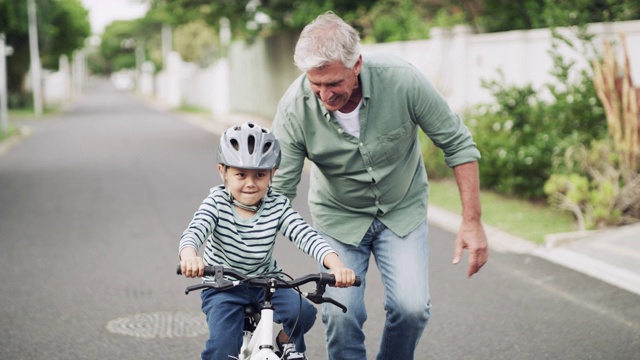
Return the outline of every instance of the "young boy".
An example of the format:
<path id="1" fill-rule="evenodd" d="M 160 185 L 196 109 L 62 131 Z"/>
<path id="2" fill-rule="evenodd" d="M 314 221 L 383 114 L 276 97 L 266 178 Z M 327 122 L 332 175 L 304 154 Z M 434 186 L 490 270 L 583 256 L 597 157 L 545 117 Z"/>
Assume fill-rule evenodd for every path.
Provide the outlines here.
<path id="1" fill-rule="evenodd" d="M 205 198 L 180 240 L 179 251 L 181 271 L 187 277 L 203 277 L 204 265 L 219 265 L 236 269 L 247 275 L 256 275 L 280 270 L 273 256 L 276 235 L 279 230 L 299 248 L 329 269 L 336 276 L 336 287 L 347 287 L 355 282 L 355 272 L 346 268 L 333 249 L 302 218 L 291 206 L 290 201 L 284 196 L 271 191 L 270 186 L 273 175 L 279 165 L 281 157 L 279 142 L 272 133 L 251 122 L 229 128 L 222 136 L 218 151 L 218 170 L 225 184 L 211 189 L 209 196 Z M 242 341 L 244 306 L 261 298 L 263 290 L 240 285 L 225 291 L 210 289 L 204 290 L 201 295 L 203 312 L 207 315 L 210 336 L 202 353 L 202 359 L 226 360 L 239 354 Z M 300 304 L 300 297 L 293 289 L 278 289 L 272 298 L 275 308 L 274 319 L 284 325 L 276 339 L 284 359 L 305 359 L 304 352 L 306 348 L 303 335 L 314 325 L 317 309 L 306 300 Z M 203 258 L 197 255 L 201 245 L 205 246 Z M 301 305 L 300 320 L 294 329 Z"/>

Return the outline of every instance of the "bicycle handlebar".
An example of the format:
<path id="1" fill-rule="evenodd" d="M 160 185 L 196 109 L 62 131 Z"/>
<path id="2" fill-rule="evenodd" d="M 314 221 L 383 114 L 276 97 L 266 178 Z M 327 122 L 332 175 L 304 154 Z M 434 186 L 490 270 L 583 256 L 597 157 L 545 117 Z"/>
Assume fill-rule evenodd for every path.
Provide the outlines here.
<path id="1" fill-rule="evenodd" d="M 290 280 L 281 279 L 273 275 L 255 276 L 247 276 L 232 268 L 225 268 L 221 266 L 206 266 L 204 272 L 204 276 L 210 276 L 214 278 L 215 282 L 207 282 L 200 284 L 189 286 L 185 290 L 185 295 L 192 291 L 208 288 L 212 288 L 220 290 L 225 290 L 243 283 L 253 287 L 261 287 L 266 289 L 287 288 L 296 288 L 302 285 L 312 282 L 316 282 L 316 288 L 313 293 L 300 293 L 314 303 L 319 304 L 326 302 L 334 304 L 346 312 L 347 310 L 345 306 L 330 298 L 322 297 L 327 285 L 334 285 L 336 280 L 333 274 L 319 272 L 321 273 L 308 274 L 301 277 Z M 357 275 L 353 286 L 360 286 L 362 282 L 360 277 Z M 236 281 L 225 279 L 225 275 L 237 279 Z M 177 268 L 177 275 L 182 275 L 180 265 Z"/>

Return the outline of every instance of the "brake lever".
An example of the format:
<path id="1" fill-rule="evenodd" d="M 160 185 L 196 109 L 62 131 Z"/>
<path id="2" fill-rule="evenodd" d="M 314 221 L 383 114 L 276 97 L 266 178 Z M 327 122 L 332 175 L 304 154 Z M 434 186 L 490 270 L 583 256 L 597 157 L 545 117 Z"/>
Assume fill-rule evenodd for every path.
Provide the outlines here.
<path id="1" fill-rule="evenodd" d="M 305 298 L 316 304 L 321 304 L 327 302 L 332 304 L 340 308 L 344 314 L 347 312 L 347 307 L 332 298 L 326 297 L 322 297 L 326 289 L 326 285 L 322 284 L 317 286 L 315 291 L 311 293 L 304 293 Z"/>
<path id="2" fill-rule="evenodd" d="M 347 310 L 346 306 L 331 298 L 327 297 L 322 297 L 322 302 L 327 302 L 332 304 L 336 306 L 341 309 L 344 314 L 345 312 L 346 314 Z"/>
<path id="3" fill-rule="evenodd" d="M 214 275 L 213 275 L 215 282 L 206 282 L 199 284 L 188 286 L 185 290 L 185 294 L 190 294 L 188 293 L 195 290 L 199 290 L 207 288 L 212 288 L 220 290 L 225 290 L 235 286 L 239 284 L 239 281 L 235 281 L 227 280 L 224 276 L 224 268 L 221 266 L 214 266 Z"/>
<path id="4" fill-rule="evenodd" d="M 186 287 L 185 292 L 186 296 L 187 295 L 192 291 L 199 290 L 207 288 L 211 288 L 215 287 L 215 284 L 211 283 L 203 283 L 199 284 L 193 285 Z"/>

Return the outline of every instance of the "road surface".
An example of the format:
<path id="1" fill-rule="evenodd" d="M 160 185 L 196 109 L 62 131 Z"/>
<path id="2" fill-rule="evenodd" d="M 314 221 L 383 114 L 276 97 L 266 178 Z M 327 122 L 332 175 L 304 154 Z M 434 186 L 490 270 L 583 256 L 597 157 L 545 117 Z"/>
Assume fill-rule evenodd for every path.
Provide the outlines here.
<path id="1" fill-rule="evenodd" d="M 218 136 L 186 122 L 179 115 L 154 109 L 135 96 L 115 91 L 108 82 L 99 82 L 66 113 L 36 121 L 26 121 L 33 133 L 0 157 L 0 359 L 132 359 L 197 359 L 206 337 L 198 294 L 184 296 L 183 288 L 194 282 L 174 275 L 178 238 L 210 187 L 221 182 L 214 166 Z M 475 276 L 467 280 L 465 264 L 452 266 L 453 235 L 435 227 L 430 228 L 432 318 L 418 348 L 416 359 L 456 360 L 513 359 L 640 359 L 640 297 L 536 257 L 492 252 L 488 264 Z M 383 295 L 378 273 L 373 269 L 368 277 L 366 304 L 370 315 L 366 325 L 368 358 L 373 360 L 384 320 Z M 278 243 L 276 254 L 280 264 L 293 276 L 317 270 L 314 262 L 284 240 Z M 323 327 L 320 319 L 307 337 L 309 359 L 325 359 Z M 307 219 L 305 178 L 294 205 Z"/>

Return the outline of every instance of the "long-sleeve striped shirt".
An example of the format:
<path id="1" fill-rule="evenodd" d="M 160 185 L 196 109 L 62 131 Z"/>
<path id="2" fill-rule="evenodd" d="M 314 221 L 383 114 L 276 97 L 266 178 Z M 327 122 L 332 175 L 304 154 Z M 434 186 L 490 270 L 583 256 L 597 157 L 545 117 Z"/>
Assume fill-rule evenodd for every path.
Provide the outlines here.
<path id="1" fill-rule="evenodd" d="M 218 186 L 211 189 L 210 193 L 203 201 L 186 230 L 182 234 L 179 246 L 179 252 L 186 247 L 193 247 L 198 251 L 205 244 L 203 259 L 206 265 L 220 265 L 233 268 L 249 276 L 281 270 L 273 256 L 274 247 L 278 230 L 300 249 L 322 264 L 325 256 L 334 251 L 314 229 L 292 208 L 290 200 L 282 195 L 272 192 L 266 195 L 258 211 L 252 218 L 242 219 L 236 212 L 227 189 L 223 186 Z"/>

